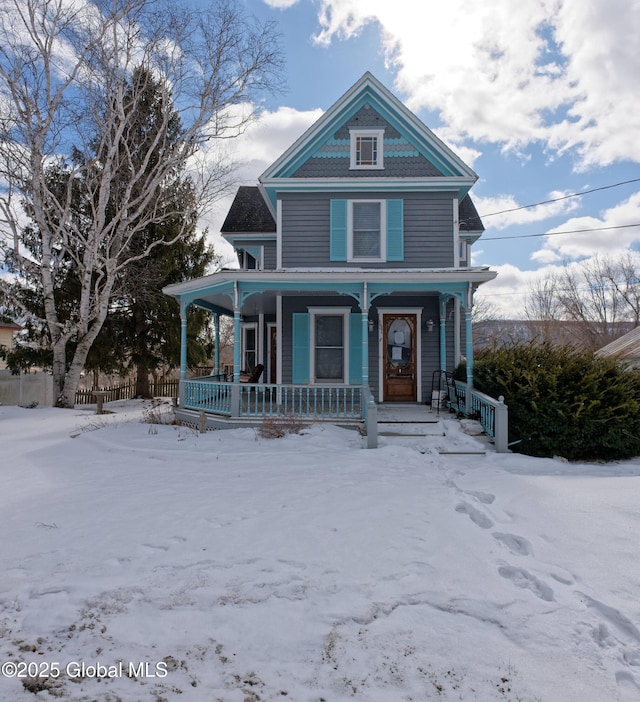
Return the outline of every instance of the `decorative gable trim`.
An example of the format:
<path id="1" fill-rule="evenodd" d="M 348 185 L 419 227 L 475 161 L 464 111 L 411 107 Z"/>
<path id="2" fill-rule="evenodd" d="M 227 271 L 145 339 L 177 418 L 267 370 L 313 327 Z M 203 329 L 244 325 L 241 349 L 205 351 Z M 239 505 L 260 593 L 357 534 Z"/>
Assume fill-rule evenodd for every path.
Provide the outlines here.
<path id="1" fill-rule="evenodd" d="M 345 144 L 343 139 L 334 139 L 335 132 L 347 123 L 359 110 L 368 105 L 397 130 L 401 140 L 397 145 L 397 153 L 416 152 L 426 158 L 442 175 L 443 181 L 448 181 L 449 189 L 458 189 L 461 198 L 477 179 L 477 175 L 447 146 L 371 74 L 368 72 L 332 106 L 288 149 L 263 173 L 260 179 L 268 194 L 271 204 L 275 209 L 275 188 L 283 181 L 292 177 L 301 166 L 311 157 L 330 158 L 347 157 L 350 143 Z M 391 146 L 386 139 L 384 147 Z M 367 124 L 362 128 L 372 128 Z"/>

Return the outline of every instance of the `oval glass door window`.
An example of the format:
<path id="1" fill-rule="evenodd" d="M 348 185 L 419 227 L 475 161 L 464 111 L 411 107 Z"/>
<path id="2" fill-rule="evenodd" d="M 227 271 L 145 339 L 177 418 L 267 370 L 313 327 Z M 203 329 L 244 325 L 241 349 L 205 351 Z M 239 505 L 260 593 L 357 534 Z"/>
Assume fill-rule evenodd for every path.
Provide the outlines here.
<path id="1" fill-rule="evenodd" d="M 389 327 L 387 339 L 389 348 L 388 351 L 388 357 L 392 364 L 397 367 L 402 367 L 408 364 L 411 358 L 411 350 L 412 342 L 410 326 L 406 320 L 402 319 L 395 319 Z"/>

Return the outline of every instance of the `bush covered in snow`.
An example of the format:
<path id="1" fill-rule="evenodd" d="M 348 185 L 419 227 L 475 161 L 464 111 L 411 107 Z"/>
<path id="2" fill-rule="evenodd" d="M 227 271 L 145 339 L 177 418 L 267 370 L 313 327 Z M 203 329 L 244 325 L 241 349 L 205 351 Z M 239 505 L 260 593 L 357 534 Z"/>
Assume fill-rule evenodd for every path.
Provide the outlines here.
<path id="1" fill-rule="evenodd" d="M 625 367 L 613 359 L 596 357 L 591 353 L 568 346 L 559 347 L 545 342 L 514 343 L 487 349 L 477 355 L 474 365 L 474 384 L 477 389 L 494 397 L 503 395 L 509 408 L 509 439 L 520 443 L 512 445 L 513 450 L 533 456 L 562 456 L 570 460 L 614 460 L 640 455 L 640 371 Z"/>

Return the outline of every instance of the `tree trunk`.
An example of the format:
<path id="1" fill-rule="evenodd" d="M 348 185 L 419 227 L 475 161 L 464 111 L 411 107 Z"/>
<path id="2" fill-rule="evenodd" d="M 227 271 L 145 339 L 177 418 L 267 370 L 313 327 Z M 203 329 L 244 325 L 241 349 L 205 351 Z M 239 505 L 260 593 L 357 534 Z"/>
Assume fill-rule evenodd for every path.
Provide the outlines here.
<path id="1" fill-rule="evenodd" d="M 148 364 L 146 360 L 147 351 L 146 346 L 147 328 L 145 314 L 139 302 L 134 301 L 132 305 L 132 312 L 134 320 L 135 330 L 135 355 L 138 359 L 136 366 L 137 371 L 136 378 L 136 396 L 145 399 L 151 399 L 151 394 L 149 380 L 149 371 Z"/>
<path id="2" fill-rule="evenodd" d="M 68 407 L 63 402 L 65 384 L 66 380 L 66 342 L 59 342 L 53 345 L 53 360 L 52 364 L 53 386 L 53 406 L 58 407 Z"/>

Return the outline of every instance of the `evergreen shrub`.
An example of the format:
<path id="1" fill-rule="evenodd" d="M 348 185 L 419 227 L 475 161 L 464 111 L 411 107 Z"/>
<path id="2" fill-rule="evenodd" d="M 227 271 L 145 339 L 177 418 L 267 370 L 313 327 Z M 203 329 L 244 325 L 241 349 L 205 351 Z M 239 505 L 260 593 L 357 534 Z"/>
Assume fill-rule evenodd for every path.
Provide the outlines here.
<path id="1" fill-rule="evenodd" d="M 567 346 L 555 346 L 547 342 L 513 342 L 484 350 L 477 354 L 474 364 L 474 385 L 478 390 L 496 398 L 503 394 L 509 411 L 509 439 L 513 443 L 512 450 L 534 456 L 561 456 L 571 460 L 616 460 L 640 455 L 640 371 L 623 365 L 615 359 L 595 357 L 592 353 Z"/>

